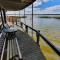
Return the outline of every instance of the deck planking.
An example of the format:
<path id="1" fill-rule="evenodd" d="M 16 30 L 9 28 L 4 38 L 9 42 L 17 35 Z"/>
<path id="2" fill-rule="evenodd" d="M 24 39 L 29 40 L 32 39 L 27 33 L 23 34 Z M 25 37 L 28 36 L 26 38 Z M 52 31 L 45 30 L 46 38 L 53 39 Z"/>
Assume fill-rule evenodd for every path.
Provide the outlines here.
<path id="1" fill-rule="evenodd" d="M 23 32 L 20 30 L 18 30 L 16 34 L 19 46 L 20 49 L 22 54 L 23 60 L 46 60 L 40 48 L 35 42 L 27 33 Z"/>

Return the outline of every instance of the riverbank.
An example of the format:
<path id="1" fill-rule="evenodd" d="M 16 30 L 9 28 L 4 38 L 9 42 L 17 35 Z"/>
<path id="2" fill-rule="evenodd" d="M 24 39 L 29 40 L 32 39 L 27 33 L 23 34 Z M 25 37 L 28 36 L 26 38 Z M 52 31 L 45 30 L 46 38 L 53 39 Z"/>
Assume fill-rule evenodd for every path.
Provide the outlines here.
<path id="1" fill-rule="evenodd" d="M 55 17 L 47 16 L 41 16 L 37 18 L 51 18 L 60 19 L 60 15 L 59 17 Z"/>
<path id="2" fill-rule="evenodd" d="M 45 57 L 46 57 L 46 60 L 60 60 L 60 57 L 40 38 L 40 47 Z M 57 47 L 57 46 L 60 46 L 60 43 L 59 43 L 60 41 L 58 37 L 58 41 L 57 38 L 54 38 L 53 35 L 52 35 L 54 33 L 54 35 L 58 34 L 56 31 L 55 33 L 54 32 L 51 35 L 50 32 L 48 32 L 48 30 L 44 30 L 45 33 L 44 35 Z M 34 37 L 33 37 L 36 42 L 36 37 L 34 33 Z M 57 36 L 56 36 L 57 37 Z"/>

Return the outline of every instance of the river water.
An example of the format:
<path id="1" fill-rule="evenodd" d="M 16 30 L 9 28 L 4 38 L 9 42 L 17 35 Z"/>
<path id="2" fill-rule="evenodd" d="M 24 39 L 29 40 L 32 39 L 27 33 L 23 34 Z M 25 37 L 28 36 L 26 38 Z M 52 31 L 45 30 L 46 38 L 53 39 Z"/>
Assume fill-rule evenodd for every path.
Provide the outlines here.
<path id="1" fill-rule="evenodd" d="M 37 30 L 40 30 L 45 36 L 46 34 L 46 33 L 52 36 L 53 37 L 52 40 L 56 40 L 55 39 L 60 41 L 60 19 L 52 18 L 39 18 L 40 15 L 34 15 L 33 20 L 33 28 Z M 30 15 L 25 15 L 28 17 L 24 19 L 22 17 L 22 22 L 26 23 L 28 26 L 32 26 L 32 16 Z"/>
<path id="2" fill-rule="evenodd" d="M 60 49 L 60 19 L 52 18 L 38 18 L 42 15 L 34 15 L 33 18 L 33 28 L 37 30 L 40 30 L 42 34 L 46 37 L 59 49 Z M 28 17 L 24 19 L 23 18 L 21 19 L 22 21 L 23 22 L 27 24 L 28 26 L 32 26 L 32 16 L 30 15 L 25 15 Z M 54 54 L 50 54 L 51 55 L 47 57 L 50 57 L 46 59 L 49 60 L 59 60 L 59 59 L 56 55 L 56 59 L 53 55 Z M 49 51 L 48 55 L 49 53 L 50 53 Z M 55 16 L 56 16 L 56 15 L 55 14 Z M 44 49 L 44 48 L 43 47 L 43 49 Z M 44 52 L 45 52 L 45 51 L 44 50 Z M 54 58 L 53 59 L 53 57 L 54 57 Z"/>

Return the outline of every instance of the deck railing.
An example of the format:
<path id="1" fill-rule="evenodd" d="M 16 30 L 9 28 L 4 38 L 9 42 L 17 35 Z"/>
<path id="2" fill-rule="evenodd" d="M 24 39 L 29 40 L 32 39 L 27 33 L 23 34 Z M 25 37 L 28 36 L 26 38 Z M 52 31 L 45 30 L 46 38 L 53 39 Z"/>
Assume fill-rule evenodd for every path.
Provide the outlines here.
<path id="1" fill-rule="evenodd" d="M 40 39 L 39 40 L 40 36 L 51 48 L 56 52 L 56 54 L 60 56 L 60 50 L 49 41 L 51 40 L 49 40 L 40 33 L 40 31 L 38 31 L 27 25 L 22 22 L 21 23 L 21 27 L 22 29 L 24 24 L 25 26 L 25 30 L 28 34 L 28 28 L 29 28 L 35 32 L 36 32 L 37 43 L 40 47 L 39 43 Z"/>

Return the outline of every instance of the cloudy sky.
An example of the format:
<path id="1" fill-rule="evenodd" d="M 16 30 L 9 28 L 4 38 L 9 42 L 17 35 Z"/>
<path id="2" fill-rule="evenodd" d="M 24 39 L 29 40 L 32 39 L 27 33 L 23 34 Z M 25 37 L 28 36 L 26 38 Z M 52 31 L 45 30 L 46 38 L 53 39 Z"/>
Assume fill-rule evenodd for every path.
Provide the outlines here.
<path id="1" fill-rule="evenodd" d="M 36 0 L 33 5 L 34 5 L 34 14 L 60 14 L 60 0 Z M 27 13 L 31 14 L 32 8 L 31 10 L 31 6 L 30 6 L 26 8 L 25 9 L 27 15 Z M 20 12 L 22 15 L 24 12 L 24 10 L 21 10 Z M 15 13 L 15 12 L 11 12 L 11 13 Z M 20 13 L 19 12 L 16 12 L 16 13 Z M 9 13 L 8 11 L 7 13 Z"/>

